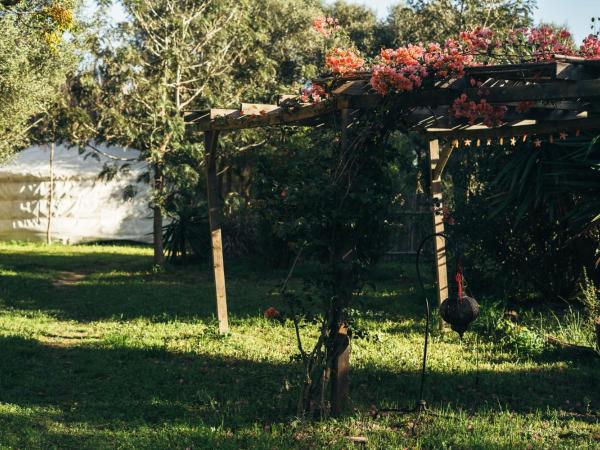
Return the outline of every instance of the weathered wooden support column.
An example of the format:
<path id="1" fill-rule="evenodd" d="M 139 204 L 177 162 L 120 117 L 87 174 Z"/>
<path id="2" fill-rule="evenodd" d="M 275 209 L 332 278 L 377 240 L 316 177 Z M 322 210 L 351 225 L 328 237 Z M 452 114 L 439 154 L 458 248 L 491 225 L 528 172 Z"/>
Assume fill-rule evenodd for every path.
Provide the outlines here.
<path id="1" fill-rule="evenodd" d="M 225 279 L 221 230 L 221 216 L 222 212 L 217 171 L 216 166 L 216 159 L 218 136 L 219 131 L 213 130 L 204 132 L 205 160 L 207 183 L 207 197 L 209 213 L 209 219 L 211 235 L 213 267 L 216 293 L 217 315 L 219 327 L 219 332 L 223 334 L 228 332 L 228 320 Z"/>
<path id="2" fill-rule="evenodd" d="M 443 168 L 449 157 L 449 152 L 443 152 L 442 158 L 440 158 L 440 148 L 438 139 L 429 141 L 430 177 L 430 188 L 431 198 L 433 205 L 433 233 L 444 233 L 444 225 L 442 189 L 441 177 Z M 437 294 L 438 307 L 449 295 L 446 255 L 446 243 L 444 237 L 437 237 L 434 239 L 435 249 L 435 267 L 437 286 L 436 290 Z M 443 323 L 440 319 L 439 327 L 443 328 Z"/>
<path id="3" fill-rule="evenodd" d="M 350 388 L 350 370 L 351 340 L 348 331 L 348 326 L 344 315 L 344 311 L 341 311 L 340 321 L 334 323 L 335 329 L 330 332 L 335 333 L 334 342 L 334 356 L 333 365 L 331 373 L 331 414 L 338 417 L 343 411 L 348 401 Z M 341 141 L 341 147 L 340 158 L 349 158 L 348 152 L 349 144 L 348 137 L 351 120 L 351 113 L 350 109 L 345 108 L 340 111 Z M 352 253 L 351 249 L 345 248 L 336 256 L 342 261 L 346 258 L 352 259 Z M 351 291 L 348 295 L 352 296 Z"/>

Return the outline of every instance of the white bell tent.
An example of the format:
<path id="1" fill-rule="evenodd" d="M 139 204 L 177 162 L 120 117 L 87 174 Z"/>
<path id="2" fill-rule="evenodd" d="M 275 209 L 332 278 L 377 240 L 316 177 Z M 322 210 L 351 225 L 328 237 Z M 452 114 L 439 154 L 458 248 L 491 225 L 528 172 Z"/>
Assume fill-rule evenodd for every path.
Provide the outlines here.
<path id="1" fill-rule="evenodd" d="M 140 152 L 116 147 L 99 146 L 80 155 L 76 147 L 44 145 L 31 147 L 20 152 L 10 161 L 0 168 L 0 240 L 42 241 L 73 243 L 109 240 L 124 240 L 144 242 L 152 242 L 152 212 L 149 207 L 150 195 L 149 185 L 140 179 L 148 170 L 147 163 L 136 160 Z M 112 176 L 100 176 L 107 167 L 112 168 Z"/>

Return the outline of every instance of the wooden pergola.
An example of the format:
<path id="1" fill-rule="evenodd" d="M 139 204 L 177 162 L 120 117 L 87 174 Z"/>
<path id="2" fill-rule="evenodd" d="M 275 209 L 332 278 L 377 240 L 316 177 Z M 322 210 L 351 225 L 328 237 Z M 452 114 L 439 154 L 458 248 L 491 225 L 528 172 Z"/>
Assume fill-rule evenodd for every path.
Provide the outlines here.
<path id="1" fill-rule="evenodd" d="M 407 129 L 421 133 L 429 142 L 430 171 L 433 232 L 444 232 L 441 178 L 446 165 L 459 140 L 474 147 L 487 144 L 493 139 L 510 139 L 516 137 L 534 137 L 543 135 L 600 130 L 600 61 L 556 55 L 552 61 L 510 65 L 480 66 L 467 68 L 464 78 L 438 81 L 430 87 L 394 95 L 399 119 L 404 121 Z M 333 115 L 339 115 L 342 131 L 342 143 L 354 111 L 377 108 L 383 99 L 370 89 L 368 73 L 359 73 L 343 79 L 337 78 L 320 79 L 316 82 L 333 82 L 335 86 L 329 98 L 317 103 L 300 103 L 297 96 L 283 96 L 277 105 L 267 104 L 243 104 L 237 109 L 213 109 L 189 113 L 186 119 L 194 134 L 203 133 L 207 179 L 207 191 L 219 328 L 220 333 L 228 332 L 226 291 L 221 232 L 221 205 L 216 164 L 218 136 L 222 132 L 259 127 L 282 126 L 318 126 Z M 451 104 L 464 92 L 471 99 L 485 98 L 489 103 L 506 105 L 508 108 L 502 126 L 488 127 L 480 123 L 471 125 L 456 120 L 450 111 Z M 444 239 L 438 236 L 435 242 L 438 305 L 447 298 L 449 293 Z M 531 108 L 524 112 L 518 112 L 519 102 L 530 102 Z M 472 79 L 480 83 L 472 88 Z"/>

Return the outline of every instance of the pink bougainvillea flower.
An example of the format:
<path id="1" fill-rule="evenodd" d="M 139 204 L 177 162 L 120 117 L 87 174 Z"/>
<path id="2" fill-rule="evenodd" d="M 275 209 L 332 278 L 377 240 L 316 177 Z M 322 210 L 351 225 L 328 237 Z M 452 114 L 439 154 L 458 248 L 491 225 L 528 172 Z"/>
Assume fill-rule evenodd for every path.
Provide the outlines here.
<path id="1" fill-rule="evenodd" d="M 320 101 L 329 97 L 329 93 L 320 85 L 315 83 L 313 83 L 306 86 L 301 89 L 300 101 L 307 103 L 311 102 L 316 103 L 320 102 Z"/>
<path id="2" fill-rule="evenodd" d="M 492 105 L 485 99 L 481 99 L 478 103 L 472 100 L 469 100 L 466 94 L 463 94 L 454 101 L 451 110 L 455 118 L 465 118 L 472 125 L 479 121 L 489 127 L 496 126 L 502 124 L 507 108 L 504 106 L 498 106 Z"/>
<path id="3" fill-rule="evenodd" d="M 383 96 L 391 92 L 401 92 L 410 91 L 421 86 L 422 80 L 427 74 L 426 69 L 420 65 L 406 66 L 397 68 L 383 65 L 373 67 L 370 83 L 372 88 L 379 94 Z"/>
<path id="4" fill-rule="evenodd" d="M 333 74 L 340 75 L 346 75 L 354 73 L 363 68 L 366 61 L 353 51 L 339 48 L 334 48 L 326 57 L 325 62 L 327 67 L 330 69 Z"/>
<path id="5" fill-rule="evenodd" d="M 492 40 L 494 34 L 492 30 L 486 27 L 477 26 L 473 31 L 465 31 L 460 33 L 460 39 L 465 45 L 467 50 L 472 53 L 483 52 L 483 53 L 487 52 L 489 48 L 496 45 L 497 41 Z"/>
<path id="6" fill-rule="evenodd" d="M 340 29 L 338 20 L 331 17 L 318 16 L 313 19 L 313 29 L 324 37 L 327 38 Z"/>
<path id="7" fill-rule="evenodd" d="M 590 35 L 584 39 L 582 44 L 580 48 L 580 55 L 588 59 L 600 59 L 600 41 L 596 35 Z"/>
<path id="8" fill-rule="evenodd" d="M 511 31 L 506 42 L 511 45 L 523 45 L 529 47 L 534 60 L 542 61 L 547 60 L 552 60 L 556 54 L 567 55 L 576 55 L 571 34 L 564 29 L 559 29 L 544 25 L 536 28 L 519 28 Z"/>

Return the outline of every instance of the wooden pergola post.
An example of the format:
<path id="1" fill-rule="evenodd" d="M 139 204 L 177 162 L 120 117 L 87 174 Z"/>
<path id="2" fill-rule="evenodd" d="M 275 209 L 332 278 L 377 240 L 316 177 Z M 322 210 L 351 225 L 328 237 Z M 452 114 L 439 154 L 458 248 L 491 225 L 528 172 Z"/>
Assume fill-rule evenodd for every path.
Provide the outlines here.
<path id="1" fill-rule="evenodd" d="M 220 333 L 224 334 L 228 332 L 228 320 L 225 279 L 221 230 L 221 203 L 218 180 L 216 165 L 216 159 L 218 136 L 218 130 L 212 130 L 204 132 L 205 159 L 207 182 L 207 196 L 212 248 L 212 253 L 217 305 L 217 315 Z"/>
<path id="2" fill-rule="evenodd" d="M 338 417 L 344 409 L 348 401 L 350 388 L 350 369 L 351 341 L 345 316 L 343 322 L 336 325 L 337 329 L 337 333 L 334 339 L 334 351 L 335 357 L 332 370 L 331 379 L 331 414 Z M 342 158 L 348 158 L 347 152 L 349 143 L 348 140 L 349 128 L 351 124 L 351 111 L 347 107 L 340 110 L 341 142 Z"/>
<path id="3" fill-rule="evenodd" d="M 440 156 L 440 147 L 438 139 L 429 140 L 430 178 L 430 185 L 431 199 L 433 203 L 433 233 L 444 233 L 442 186 L 441 179 L 443 168 L 450 155 L 451 147 Z M 437 237 L 434 239 L 435 247 L 435 267 L 437 286 L 436 290 L 437 294 L 438 308 L 449 295 L 447 268 L 445 247 L 446 243 L 444 237 Z M 440 319 L 439 327 L 443 328 L 443 323 Z"/>

